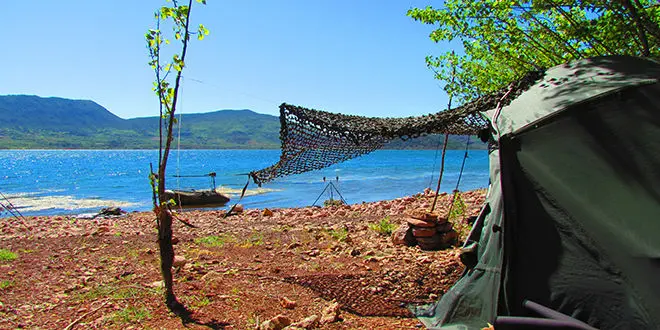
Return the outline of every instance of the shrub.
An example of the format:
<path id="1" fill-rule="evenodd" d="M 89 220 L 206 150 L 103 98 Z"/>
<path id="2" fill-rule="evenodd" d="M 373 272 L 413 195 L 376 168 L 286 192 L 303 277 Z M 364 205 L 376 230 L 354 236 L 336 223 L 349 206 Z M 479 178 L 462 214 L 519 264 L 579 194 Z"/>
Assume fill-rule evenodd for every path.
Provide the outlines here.
<path id="1" fill-rule="evenodd" d="M 332 237 L 340 242 L 345 242 L 347 239 L 348 235 L 348 231 L 346 228 L 340 227 L 342 228 L 328 230 L 328 234 Z"/>
<path id="2" fill-rule="evenodd" d="M 460 194 L 457 190 L 455 193 L 453 206 L 452 206 L 450 214 L 448 216 L 448 220 L 452 222 L 459 222 L 464 218 L 465 212 L 467 207 Z"/>
<path id="3" fill-rule="evenodd" d="M 341 206 L 346 204 L 341 200 L 331 199 L 329 199 L 324 201 L 324 205 L 325 207 L 332 206 Z"/>
<path id="4" fill-rule="evenodd" d="M 379 222 L 370 224 L 367 226 L 371 229 L 382 235 L 388 236 L 392 234 L 392 232 L 396 229 L 396 225 L 390 222 L 389 216 L 386 216 L 386 217 L 380 220 Z"/>

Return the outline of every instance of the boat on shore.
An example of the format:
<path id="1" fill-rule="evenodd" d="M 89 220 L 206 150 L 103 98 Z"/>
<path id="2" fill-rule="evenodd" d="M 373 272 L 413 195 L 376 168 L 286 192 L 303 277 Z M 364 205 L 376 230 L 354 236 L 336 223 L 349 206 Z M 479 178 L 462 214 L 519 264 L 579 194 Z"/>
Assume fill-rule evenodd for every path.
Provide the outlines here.
<path id="1" fill-rule="evenodd" d="M 168 200 L 174 200 L 177 206 L 184 208 L 189 207 L 219 207 L 223 206 L 229 202 L 230 198 L 217 190 L 215 181 L 216 173 L 211 171 L 210 173 L 201 175 L 175 175 L 175 177 L 210 177 L 212 188 L 210 189 L 196 190 L 191 190 L 171 189 L 165 190 L 164 195 Z"/>
<path id="2" fill-rule="evenodd" d="M 171 199 L 175 201 L 177 206 L 186 207 L 218 207 L 226 205 L 231 199 L 226 195 L 221 193 L 214 189 L 206 189 L 204 190 L 192 190 L 188 191 L 184 190 L 165 190 L 164 194 L 167 199 Z"/>

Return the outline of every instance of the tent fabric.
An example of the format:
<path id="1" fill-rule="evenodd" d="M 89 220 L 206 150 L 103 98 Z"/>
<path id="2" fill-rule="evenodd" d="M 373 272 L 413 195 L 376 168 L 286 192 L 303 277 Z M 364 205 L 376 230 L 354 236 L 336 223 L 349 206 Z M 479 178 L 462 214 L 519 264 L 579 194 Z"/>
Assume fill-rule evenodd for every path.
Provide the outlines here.
<path id="1" fill-rule="evenodd" d="M 497 316 L 538 316 L 523 308 L 523 301 L 530 300 L 575 318 L 599 329 L 657 329 L 660 322 L 660 241 L 660 69 L 660 64 L 651 60 L 629 57 L 615 56 L 583 60 L 547 70 L 544 78 L 501 109 L 493 109 L 484 113 L 493 126 L 492 134 L 498 148 L 491 152 L 491 184 L 485 210 L 466 243 L 476 250 L 478 261 L 436 304 L 413 309 L 421 320 L 429 329 L 479 329 L 496 320 Z"/>
<path id="2" fill-rule="evenodd" d="M 625 91 L 566 111 L 565 115 L 556 118 L 534 130 L 517 135 L 501 141 L 502 156 L 510 160 L 509 171 L 512 191 L 504 190 L 505 199 L 515 198 L 512 214 L 505 213 L 505 231 L 512 241 L 504 251 L 508 255 L 505 284 L 509 312 L 514 315 L 525 315 L 521 302 L 529 299 L 602 329 L 648 329 L 657 327 L 660 321 L 653 312 L 660 309 L 660 177 L 660 84 Z"/>
<path id="3" fill-rule="evenodd" d="M 544 77 L 529 88 L 501 110 L 501 115 L 495 118 L 496 109 L 486 110 L 486 115 L 491 121 L 499 136 L 514 132 L 548 116 L 556 114 L 568 108 L 572 105 L 628 87 L 658 82 L 660 75 L 660 69 L 655 62 L 646 59 L 626 56 L 608 56 L 585 59 L 554 67 L 546 71 Z"/>

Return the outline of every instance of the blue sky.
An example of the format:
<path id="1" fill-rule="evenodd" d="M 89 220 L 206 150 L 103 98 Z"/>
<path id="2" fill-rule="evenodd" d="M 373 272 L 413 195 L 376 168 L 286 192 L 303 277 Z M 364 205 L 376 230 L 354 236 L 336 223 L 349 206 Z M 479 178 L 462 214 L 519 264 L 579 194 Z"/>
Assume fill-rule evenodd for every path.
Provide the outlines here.
<path id="1" fill-rule="evenodd" d="M 189 48 L 180 108 L 183 113 L 205 112 L 223 109 L 250 109 L 260 113 L 278 115 L 278 105 L 284 102 L 333 112 L 380 117 L 400 117 L 438 112 L 446 107 L 447 99 L 441 84 L 425 66 L 424 56 L 443 52 L 442 45 L 435 44 L 427 37 L 433 28 L 414 21 L 405 15 L 410 7 L 441 6 L 439 2 L 408 0 L 329 0 L 231 1 L 209 0 L 205 7 L 195 3 L 192 13 L 193 23 L 203 23 L 211 32 L 204 41 L 193 40 Z M 165 4 L 163 0 L 115 1 L 63 0 L 3 1 L 0 29 L 3 33 L 1 59 L 0 94 L 23 94 L 93 100 L 122 118 L 152 116 L 158 113 L 158 98 L 151 90 L 154 75 L 149 67 L 144 32 L 154 26 L 153 11 Z"/>

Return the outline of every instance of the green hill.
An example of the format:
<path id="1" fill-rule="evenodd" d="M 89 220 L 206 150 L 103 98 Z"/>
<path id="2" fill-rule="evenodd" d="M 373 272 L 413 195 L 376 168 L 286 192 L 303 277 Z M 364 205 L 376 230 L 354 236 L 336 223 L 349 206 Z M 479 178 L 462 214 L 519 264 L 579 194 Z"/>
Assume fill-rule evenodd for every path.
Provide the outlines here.
<path id="1" fill-rule="evenodd" d="M 75 100 L 52 97 L 48 98 L 24 95 L 7 95 L 0 98 L 0 149 L 151 149 L 158 148 L 158 117 L 123 119 L 113 114 L 97 103 L 87 100 Z M 250 110 L 221 110 L 215 112 L 192 114 L 184 114 L 181 121 L 181 148 L 190 149 L 276 149 L 280 147 L 279 134 L 280 124 L 279 117 L 256 113 Z M 428 136 L 408 141 L 393 141 L 386 148 L 399 149 L 438 149 L 440 136 Z M 464 148 L 465 137 L 451 137 L 449 148 Z M 472 148 L 483 148 L 485 145 L 478 143 Z"/>
<path id="2" fill-rule="evenodd" d="M 0 96 L 0 149 L 43 149 L 62 148 L 85 149 L 149 149 L 158 148 L 158 116 L 123 120 L 93 101 L 56 98 L 45 98 L 23 95 Z M 181 140 L 181 148 L 203 148 L 214 149 L 237 148 L 279 148 L 279 119 L 274 116 L 259 114 L 249 110 L 223 110 L 214 112 L 199 114 L 185 114 L 182 119 Z"/>

